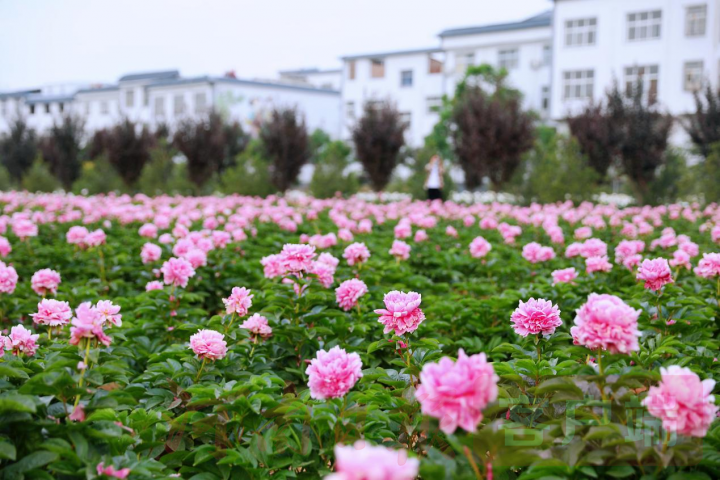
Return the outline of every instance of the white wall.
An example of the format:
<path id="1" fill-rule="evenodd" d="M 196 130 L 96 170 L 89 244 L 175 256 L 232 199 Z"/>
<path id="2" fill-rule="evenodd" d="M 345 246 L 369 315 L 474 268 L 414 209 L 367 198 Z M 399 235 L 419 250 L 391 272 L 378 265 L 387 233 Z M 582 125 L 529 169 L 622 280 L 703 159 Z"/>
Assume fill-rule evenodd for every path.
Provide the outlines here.
<path id="1" fill-rule="evenodd" d="M 443 93 L 443 73 L 429 74 L 429 52 L 384 56 L 385 75 L 381 78 L 371 78 L 371 58 L 360 58 L 353 60 L 345 60 L 343 72 L 342 104 L 343 108 L 342 127 L 342 138 L 350 140 L 353 126 L 362 115 L 365 103 L 374 100 L 389 100 L 395 103 L 399 111 L 405 114 L 411 125 L 406 134 L 406 140 L 409 145 L 420 146 L 438 120 L 438 113 L 428 110 L 428 99 L 441 97 Z M 401 75 L 402 71 L 412 71 L 412 86 L 401 86 Z M 349 79 L 350 61 L 355 61 L 355 79 Z"/>
<path id="2" fill-rule="evenodd" d="M 76 93 L 73 105 L 73 112 L 78 116 L 85 120 L 85 129 L 87 137 L 97 130 L 111 127 L 118 123 L 122 117 L 120 106 L 120 99 L 118 90 L 114 89 L 112 90 L 103 90 L 80 92 Z M 105 104 L 107 106 L 107 110 L 102 109 Z"/>
<path id="3" fill-rule="evenodd" d="M 694 111 L 693 93 L 684 90 L 684 62 L 701 60 L 704 64 L 704 73 L 713 85 L 717 85 L 720 32 L 718 27 L 720 11 L 717 0 L 559 0 L 555 4 L 554 59 L 552 105 L 552 118 L 561 119 L 581 109 L 588 102 L 563 99 L 563 72 L 573 70 L 592 69 L 595 75 L 593 94 L 594 100 L 600 100 L 616 79 L 622 87 L 625 81 L 625 67 L 655 65 L 659 66 L 658 83 L 658 101 L 662 108 L 675 115 L 681 115 Z M 659 39 L 629 41 L 627 33 L 627 14 L 646 10 L 662 10 L 661 35 Z M 595 46 L 565 46 L 565 22 L 573 18 L 597 18 L 597 37 Z M 688 38 L 685 33 L 686 7 L 707 4 L 707 18 L 705 36 Z"/>

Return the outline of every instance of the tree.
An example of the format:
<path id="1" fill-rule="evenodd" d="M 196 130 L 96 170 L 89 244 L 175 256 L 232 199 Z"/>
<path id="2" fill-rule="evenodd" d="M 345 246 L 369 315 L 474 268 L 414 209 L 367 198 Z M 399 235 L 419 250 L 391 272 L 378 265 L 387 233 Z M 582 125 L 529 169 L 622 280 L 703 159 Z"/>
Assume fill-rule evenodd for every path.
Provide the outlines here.
<path id="1" fill-rule="evenodd" d="M 616 84 L 608 94 L 608 114 L 615 127 L 620 129 L 619 138 L 621 143 L 619 151 L 623 170 L 632 181 L 638 201 L 646 202 L 651 182 L 655 179 L 656 170 L 663 164 L 673 121 L 672 117 L 659 111 L 656 105 L 649 105 L 643 94 L 643 83 L 639 82 L 625 95 L 621 94 Z"/>
<path id="2" fill-rule="evenodd" d="M 108 131 L 100 131 L 95 135 L 93 145 L 96 140 L 101 144 L 98 149 L 106 151 L 109 162 L 121 177 L 126 186 L 133 186 L 140 177 L 143 168 L 150 158 L 150 150 L 154 143 L 154 139 L 146 126 L 140 127 L 130 120 L 126 119 Z M 94 145 L 93 150 L 98 150 Z"/>
<path id="3" fill-rule="evenodd" d="M 712 86 L 708 84 L 705 89 L 702 97 L 699 91 L 694 93 L 696 108 L 694 113 L 688 116 L 687 120 L 684 122 L 684 126 L 692 141 L 703 156 L 707 158 L 711 153 L 713 149 L 713 145 L 720 142 L 720 90 L 713 90 Z"/>
<path id="4" fill-rule="evenodd" d="M 217 113 L 212 112 L 208 117 L 197 121 L 188 118 L 179 124 L 176 132 L 173 137 L 173 142 L 176 147 L 187 159 L 187 171 L 190 179 L 196 186 L 201 187 L 219 170 L 219 166 L 224 163 L 226 152 L 226 134 L 222 118 Z"/>
<path id="5" fill-rule="evenodd" d="M 72 116 L 65 116 L 60 124 L 54 124 L 47 135 L 40 140 L 40 148 L 44 160 L 53 174 L 60 182 L 65 190 L 70 190 L 74 181 L 79 177 L 81 168 L 80 153 L 81 149 L 80 145 L 83 137 L 84 129 L 84 121 L 78 117 Z"/>
<path id="6" fill-rule="evenodd" d="M 578 115 L 567 118 L 571 134 L 577 141 L 583 154 L 587 157 L 589 165 L 598 173 L 601 180 L 605 179 L 609 168 L 612 164 L 618 153 L 620 145 L 620 133 L 607 114 L 603 104 L 590 102 Z"/>
<path id="7" fill-rule="evenodd" d="M 225 155 L 223 160 L 218 166 L 218 173 L 223 173 L 226 169 L 235 165 L 237 157 L 242 153 L 243 153 L 248 146 L 250 139 L 249 135 L 244 131 L 238 122 L 224 125 L 225 141 L 226 145 L 225 150 Z"/>
<path id="8" fill-rule="evenodd" d="M 532 148 L 534 141 L 533 116 L 522 110 L 520 94 L 516 90 L 505 88 L 505 79 L 507 75 L 505 70 L 496 71 L 491 66 L 484 65 L 468 69 L 466 76 L 457 86 L 455 96 L 450 107 L 449 130 L 455 155 L 464 170 L 466 187 L 473 189 L 480 186 L 484 177 L 488 177 L 494 188 L 498 188 L 510 179 L 521 162 L 523 154 Z"/>
<path id="9" fill-rule="evenodd" d="M 399 153 L 405 143 L 404 135 L 408 126 L 407 122 L 403 121 L 400 113 L 394 105 L 385 101 L 364 104 L 363 115 L 357 123 L 352 133 L 357 158 L 359 159 L 368 175 L 373 189 L 380 191 L 387 185 L 399 159 Z"/>
<path id="10" fill-rule="evenodd" d="M 309 138 L 305 123 L 295 108 L 274 108 L 268 120 L 262 124 L 259 135 L 262 142 L 265 155 L 271 162 L 270 173 L 272 183 L 279 191 L 283 192 L 287 190 L 297 178 L 303 165 L 310 159 L 311 155 Z"/>
<path id="11" fill-rule="evenodd" d="M 0 159 L 14 181 L 19 182 L 32 165 L 37 155 L 37 138 L 34 130 L 28 127 L 24 119 L 19 118 L 12 123 L 9 134 L 0 138 Z"/>

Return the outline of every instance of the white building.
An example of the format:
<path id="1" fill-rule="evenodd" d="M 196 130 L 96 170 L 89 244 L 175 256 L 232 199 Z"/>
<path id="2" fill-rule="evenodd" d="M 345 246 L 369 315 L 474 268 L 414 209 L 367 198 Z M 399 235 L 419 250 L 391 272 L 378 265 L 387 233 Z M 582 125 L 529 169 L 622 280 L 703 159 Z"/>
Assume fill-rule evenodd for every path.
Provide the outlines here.
<path id="1" fill-rule="evenodd" d="M 524 93 L 524 107 L 535 110 L 543 117 L 549 113 L 551 66 L 550 60 L 552 35 L 551 25 L 552 11 L 519 22 L 445 30 L 439 34 L 441 46 L 416 50 L 387 52 L 343 57 L 342 94 L 343 114 L 342 137 L 349 140 L 354 123 L 361 116 L 364 105 L 369 102 L 387 100 L 394 102 L 409 124 L 406 140 L 411 145 L 420 146 L 439 119 L 437 111 L 444 95 L 453 96 L 456 84 L 463 78 L 468 66 L 486 63 L 508 69 L 508 83 Z"/>
<path id="2" fill-rule="evenodd" d="M 717 86 L 720 51 L 720 0 L 555 0 L 554 16 L 551 114 L 553 119 L 561 120 L 576 112 L 589 102 L 601 100 L 616 80 L 622 89 L 642 79 L 645 92 L 667 112 L 680 117 L 695 110 L 693 94 L 706 80 Z"/>
<path id="3" fill-rule="evenodd" d="M 87 135 L 100 129 L 110 127 L 126 118 L 149 126 L 166 125 L 171 131 L 183 120 L 200 118 L 208 114 L 213 108 L 226 115 L 229 120 L 239 122 L 248 131 L 256 133 L 262 120 L 267 118 L 273 107 L 296 108 L 303 117 L 309 131 L 320 128 L 336 139 L 339 135 L 340 91 L 330 88 L 321 88 L 310 83 L 246 80 L 229 77 L 214 77 L 182 78 L 176 70 L 126 75 L 120 78 L 118 84 L 83 88 L 71 94 L 52 94 L 45 90 L 30 90 L 0 94 L 0 133 L 9 131 L 12 122 L 19 117 L 25 118 L 29 126 L 40 133 L 46 132 L 54 123 L 59 123 L 65 115 L 71 114 L 83 118 Z"/>
<path id="4" fill-rule="evenodd" d="M 305 69 L 279 71 L 280 79 L 285 82 L 291 82 L 308 85 L 331 90 L 340 90 L 341 86 L 341 69 L 329 69 L 323 70 L 316 68 L 307 68 Z"/>

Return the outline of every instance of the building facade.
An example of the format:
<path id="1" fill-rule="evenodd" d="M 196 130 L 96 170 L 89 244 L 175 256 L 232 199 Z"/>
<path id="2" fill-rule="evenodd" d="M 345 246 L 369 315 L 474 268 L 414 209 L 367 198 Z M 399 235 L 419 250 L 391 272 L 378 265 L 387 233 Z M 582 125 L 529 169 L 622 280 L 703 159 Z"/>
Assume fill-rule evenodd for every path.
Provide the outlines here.
<path id="1" fill-rule="evenodd" d="M 177 70 L 126 75 L 120 78 L 118 84 L 81 88 L 70 94 L 54 94 L 40 89 L 0 94 L 0 133 L 9 131 L 13 121 L 19 117 L 24 118 L 30 127 L 42 134 L 68 114 L 83 118 L 87 136 L 100 129 L 110 127 L 125 119 L 153 127 L 163 124 L 171 131 L 183 120 L 203 118 L 213 109 L 223 113 L 230 121 L 238 121 L 247 131 L 256 134 L 261 123 L 275 107 L 296 108 L 303 117 L 309 130 L 322 129 L 335 138 L 339 136 L 340 92 L 335 89 L 316 86 L 309 82 L 297 82 L 243 80 L 228 76 L 218 77 L 207 76 L 194 78 L 182 78 Z"/>

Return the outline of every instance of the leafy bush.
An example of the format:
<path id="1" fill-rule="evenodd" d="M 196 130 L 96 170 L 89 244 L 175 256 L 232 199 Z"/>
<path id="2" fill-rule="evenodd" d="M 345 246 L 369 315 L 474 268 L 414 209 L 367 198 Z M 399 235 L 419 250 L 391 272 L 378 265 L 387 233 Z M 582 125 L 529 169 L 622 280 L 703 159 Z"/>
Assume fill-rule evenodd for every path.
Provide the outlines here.
<path id="1" fill-rule="evenodd" d="M 551 137 L 546 143 L 538 141 L 533 149 L 525 158 L 514 181 L 515 193 L 519 194 L 528 203 L 532 202 L 549 203 L 563 201 L 570 199 L 577 203 L 591 199 L 596 190 L 595 186 L 599 176 L 595 170 L 590 167 L 586 158 L 581 152 L 577 141 L 559 136 Z"/>
<path id="2" fill-rule="evenodd" d="M 356 174 L 352 173 L 345 173 L 350 163 L 349 159 L 351 151 L 349 147 L 342 141 L 332 141 L 321 146 L 316 154 L 315 169 L 309 187 L 311 194 L 318 198 L 330 198 L 335 196 L 338 192 L 345 195 L 351 195 L 357 192 L 359 185 L 359 181 Z"/>
<path id="3" fill-rule="evenodd" d="M 15 182 L 19 182 L 31 166 L 37 155 L 37 139 L 34 130 L 28 127 L 24 119 L 19 118 L 10 124 L 10 133 L 3 135 L 0 139 L 0 161 Z"/>
<path id="4" fill-rule="evenodd" d="M 48 165 L 49 169 L 65 189 L 69 190 L 80 174 L 81 166 L 81 144 L 84 133 L 84 121 L 79 117 L 69 116 L 63 117 L 61 123 L 53 125 L 47 134 L 40 139 L 39 144 L 43 159 Z"/>
<path id="5" fill-rule="evenodd" d="M 237 157 L 235 166 L 226 170 L 221 179 L 220 188 L 223 193 L 239 193 L 243 195 L 256 196 L 265 196 L 278 192 L 271 181 L 270 167 L 270 163 L 264 155 L 264 149 L 260 142 L 256 140 L 251 142 L 245 151 Z"/>
<path id="6" fill-rule="evenodd" d="M 22 188 L 30 192 L 53 192 L 63 187 L 60 184 L 51 173 L 43 160 L 39 156 L 33 163 L 31 167 L 26 173 L 21 182 Z"/>
<path id="7" fill-rule="evenodd" d="M 283 192 L 290 188 L 296 181 L 301 169 L 308 161 L 312 153 L 310 149 L 310 141 L 304 119 L 300 115 L 296 108 L 274 108 L 269 117 L 261 126 L 259 137 L 261 139 L 264 155 L 270 162 L 270 178 L 277 190 Z"/>
<path id="8" fill-rule="evenodd" d="M 105 157 L 101 156 L 93 161 L 88 161 L 83 163 L 80 177 L 74 182 L 72 190 L 75 193 L 80 193 L 94 195 L 102 193 L 115 192 L 121 192 L 126 189 L 126 185 L 113 167 L 109 163 Z"/>

